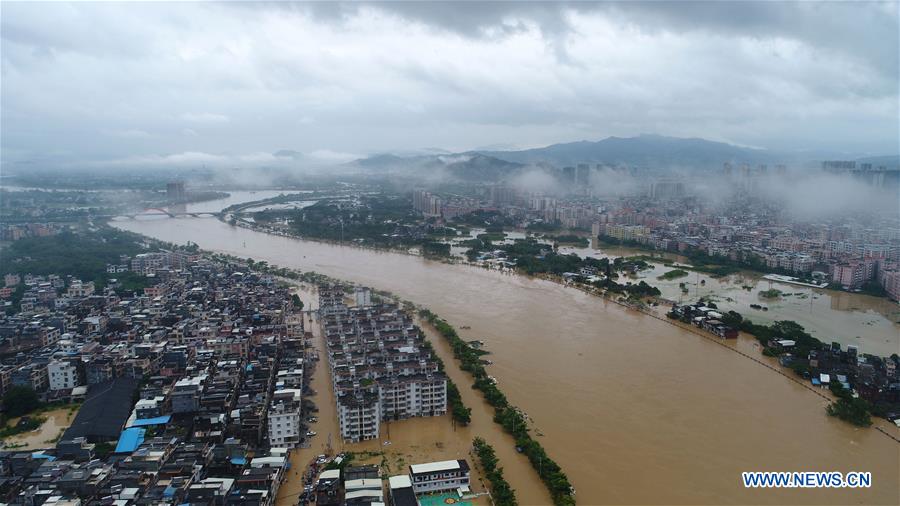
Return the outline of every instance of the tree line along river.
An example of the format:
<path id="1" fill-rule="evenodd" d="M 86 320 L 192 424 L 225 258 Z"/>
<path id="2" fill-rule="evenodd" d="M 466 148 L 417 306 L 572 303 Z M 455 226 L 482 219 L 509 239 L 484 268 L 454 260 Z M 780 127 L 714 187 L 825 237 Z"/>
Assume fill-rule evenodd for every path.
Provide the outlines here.
<path id="1" fill-rule="evenodd" d="M 463 339 L 481 339 L 493 353 L 491 371 L 510 400 L 533 417 L 542 444 L 569 476 L 580 504 L 900 504 L 900 450 L 897 443 L 873 429 L 858 429 L 824 414 L 825 401 L 806 388 L 693 333 L 585 293 L 551 282 L 461 265 L 452 265 L 412 256 L 269 235 L 206 218 L 113 221 L 117 227 L 174 243 L 194 242 L 204 249 L 319 273 L 384 290 L 432 309 L 458 328 Z M 874 484 L 869 489 L 745 489 L 741 482 L 741 471 L 872 471 Z M 200 212 L 267 196 L 234 192 L 228 200 L 198 204 Z M 538 478 L 506 472 L 512 487 Z M 753 339 L 742 337 L 732 346 L 753 350 Z M 520 494 L 520 503 L 535 504 L 543 501 Z"/>

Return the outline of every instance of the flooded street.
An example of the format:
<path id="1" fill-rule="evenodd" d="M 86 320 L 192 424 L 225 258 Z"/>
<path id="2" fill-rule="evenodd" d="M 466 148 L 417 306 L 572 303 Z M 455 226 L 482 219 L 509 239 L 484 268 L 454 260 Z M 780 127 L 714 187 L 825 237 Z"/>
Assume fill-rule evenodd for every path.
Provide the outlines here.
<path id="1" fill-rule="evenodd" d="M 456 426 L 449 415 L 439 417 L 419 418 L 383 423 L 381 439 L 345 444 L 340 437 L 334 395 L 331 387 L 325 342 L 321 334 L 318 321 L 306 327 L 314 336 L 313 345 L 321 357 L 310 384 L 316 395 L 311 398 L 319 410 L 315 415 L 319 421 L 310 424 L 310 429 L 317 432 L 309 448 L 298 448 L 291 452 L 291 468 L 288 477 L 280 489 L 277 501 L 278 506 L 293 506 L 303 489 L 302 476 L 309 463 L 321 454 L 334 455 L 343 452 L 352 452 L 357 455 L 352 464 L 377 464 L 389 475 L 408 474 L 408 465 L 452 459 L 468 459 L 471 464 L 476 460 L 469 454 L 473 437 L 479 436 L 494 445 L 507 468 L 512 483 L 521 487 L 521 495 L 539 498 L 543 502 L 549 501 L 549 497 L 541 484 L 536 480 L 529 479 L 531 471 L 527 460 L 512 449 L 513 440 L 502 432 L 501 428 L 492 422 L 492 410 L 473 389 L 465 388 L 461 392 L 465 404 L 473 409 L 473 424 L 467 427 Z M 458 384 L 466 385 L 467 379 L 459 369 L 452 366 L 452 351 L 430 328 L 424 328 L 437 353 L 448 366 L 448 375 Z M 317 294 L 305 284 L 297 292 L 307 309 L 318 307 Z M 477 469 L 473 468 L 471 476 L 473 492 L 479 493 L 485 490 Z M 474 504 L 489 504 L 485 498 L 481 498 Z"/>
<path id="2" fill-rule="evenodd" d="M 214 219 L 188 218 L 113 222 L 115 226 L 175 243 L 195 242 L 202 248 L 315 272 L 389 291 L 433 310 L 461 330 L 462 338 L 483 340 L 494 364 L 488 368 L 512 403 L 523 409 L 534 419 L 540 442 L 569 475 L 581 504 L 900 504 L 900 453 L 897 443 L 875 430 L 856 428 L 824 415 L 825 401 L 804 387 L 691 332 L 558 284 L 459 265 L 450 265 L 409 256 L 267 235 L 231 226 Z M 742 471 L 872 471 L 874 485 L 869 489 L 745 489 L 740 482 Z M 517 465 L 519 457 L 501 435 L 491 441 L 522 504 L 546 504 L 547 496 L 530 467 Z M 330 429 L 324 428 L 328 386 L 322 384 L 323 362 L 316 376 L 317 403 L 322 411 L 316 438 L 308 455 L 298 452 L 296 466 L 318 453 Z M 473 411 L 474 431 L 491 433 L 489 413 L 481 415 L 469 382 L 453 377 Z M 839 311 L 828 317 L 836 321 L 850 312 Z"/>
<path id="3" fill-rule="evenodd" d="M 3 443 L 16 450 L 35 450 L 55 447 L 56 440 L 71 424 L 78 411 L 76 407 L 64 406 L 34 415 L 47 419 L 38 429 L 6 438 Z M 8 426 L 12 426 L 18 422 L 18 417 L 9 421 Z"/>
<path id="4" fill-rule="evenodd" d="M 658 278 L 675 267 L 665 267 L 664 262 L 651 262 L 652 268 L 639 273 L 633 281 L 643 280 L 661 290 L 663 297 L 671 300 L 688 302 L 703 297 L 714 301 L 724 310 L 734 310 L 758 323 L 771 323 L 777 320 L 793 320 L 805 327 L 810 334 L 826 343 L 836 341 L 844 345 L 856 345 L 861 352 L 887 356 L 900 351 L 900 305 L 886 298 L 831 290 L 820 289 L 763 279 L 761 274 L 746 272 L 716 278 L 704 273 L 690 271 L 688 276 L 669 280 Z M 644 255 L 649 253 L 640 250 L 602 246 L 598 248 L 583 248 L 561 247 L 560 253 L 575 253 L 583 257 L 594 257 Z M 780 297 L 769 299 L 760 296 L 759 291 L 776 288 L 785 294 Z M 682 263 L 690 263 L 686 258 L 667 253 L 666 258 Z M 751 304 L 766 306 L 770 310 L 764 311 L 751 308 Z M 682 293 L 681 282 L 689 292 Z"/>

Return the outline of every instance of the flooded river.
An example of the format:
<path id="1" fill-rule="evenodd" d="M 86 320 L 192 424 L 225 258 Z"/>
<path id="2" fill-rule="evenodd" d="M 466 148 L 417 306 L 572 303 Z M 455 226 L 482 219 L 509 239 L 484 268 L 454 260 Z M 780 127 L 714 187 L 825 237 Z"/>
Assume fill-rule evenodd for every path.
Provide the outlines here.
<path id="1" fill-rule="evenodd" d="M 494 363 L 490 369 L 511 401 L 529 413 L 542 435 L 539 440 L 568 473 L 580 504 L 900 504 L 900 445 L 875 430 L 855 428 L 824 415 L 825 401 L 804 387 L 691 332 L 558 284 L 459 265 L 450 265 L 409 256 L 267 235 L 206 218 L 115 221 L 118 227 L 176 243 L 195 242 L 202 248 L 320 273 L 385 290 L 428 307 L 457 326 L 471 326 L 460 332 L 465 339 L 483 339 Z M 869 489 L 826 489 L 768 490 L 742 488 L 740 472 L 747 471 L 872 471 L 874 485 Z M 517 456 L 503 453 L 509 481 L 516 489 L 531 489 L 525 482 L 536 480 L 534 473 L 506 463 Z M 547 499 L 519 492 L 522 504 L 540 504 Z M 749 339 L 732 346 L 753 346 Z"/>

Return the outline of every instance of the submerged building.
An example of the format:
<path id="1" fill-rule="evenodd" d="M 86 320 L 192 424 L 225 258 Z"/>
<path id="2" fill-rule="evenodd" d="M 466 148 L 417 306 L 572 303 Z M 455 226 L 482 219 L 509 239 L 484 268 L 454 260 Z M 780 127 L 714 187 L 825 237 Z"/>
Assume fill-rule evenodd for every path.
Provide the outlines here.
<path id="1" fill-rule="evenodd" d="M 319 290 L 327 295 L 320 298 L 323 332 L 326 339 L 342 439 L 354 442 L 379 437 L 381 422 L 424 416 L 441 416 L 447 412 L 447 378 L 440 368 L 432 353 L 425 345 L 424 338 L 408 314 L 395 305 L 383 304 L 360 307 L 347 307 L 334 296 L 334 287 Z M 340 309 L 329 306 L 330 301 L 336 303 Z"/>

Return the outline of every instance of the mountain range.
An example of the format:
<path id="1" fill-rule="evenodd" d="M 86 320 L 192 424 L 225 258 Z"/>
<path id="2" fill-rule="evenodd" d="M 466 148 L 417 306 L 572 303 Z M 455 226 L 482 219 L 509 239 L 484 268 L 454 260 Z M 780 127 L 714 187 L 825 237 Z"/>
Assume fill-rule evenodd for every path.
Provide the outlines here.
<path id="1" fill-rule="evenodd" d="M 655 173 L 672 171 L 719 171 L 726 162 L 736 165 L 783 164 L 796 167 L 817 167 L 820 160 L 835 159 L 867 161 L 877 165 L 897 166 L 898 156 L 887 156 L 862 158 L 862 154 L 852 154 L 836 152 L 781 152 L 741 146 L 698 138 L 680 138 L 646 134 L 633 137 L 610 137 L 597 141 L 582 141 L 554 144 L 545 147 L 520 150 L 481 150 L 458 153 L 379 154 L 349 162 L 348 166 L 365 171 L 386 171 L 394 173 L 407 173 L 425 176 L 431 174 L 449 175 L 462 180 L 497 180 L 530 167 L 557 168 L 583 163 L 619 167 L 624 166 L 640 171 Z"/>

